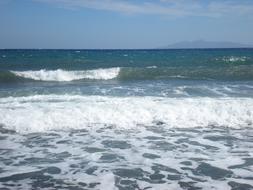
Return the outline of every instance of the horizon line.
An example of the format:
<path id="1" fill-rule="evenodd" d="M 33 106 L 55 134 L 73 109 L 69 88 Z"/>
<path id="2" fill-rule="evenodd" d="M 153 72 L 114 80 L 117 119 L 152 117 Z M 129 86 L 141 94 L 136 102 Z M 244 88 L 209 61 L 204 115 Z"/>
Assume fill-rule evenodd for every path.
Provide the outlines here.
<path id="1" fill-rule="evenodd" d="M 248 46 L 250 47 L 216 47 L 204 48 L 206 47 L 200 48 L 165 48 L 167 47 L 161 48 L 0 48 L 0 50 L 77 50 L 75 51 L 82 50 L 102 50 L 100 51 L 107 50 L 195 50 L 193 49 L 197 50 L 220 49 L 253 49 L 253 46 Z"/>

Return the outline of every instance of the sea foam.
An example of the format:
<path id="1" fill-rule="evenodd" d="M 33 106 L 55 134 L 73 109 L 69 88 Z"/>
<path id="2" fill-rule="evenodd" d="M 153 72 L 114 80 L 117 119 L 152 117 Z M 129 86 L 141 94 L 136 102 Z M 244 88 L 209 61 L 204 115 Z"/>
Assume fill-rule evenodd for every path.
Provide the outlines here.
<path id="1" fill-rule="evenodd" d="M 231 56 L 227 57 L 223 57 L 222 60 L 226 62 L 244 62 L 249 58 L 245 56 L 238 57 L 234 56 Z"/>
<path id="2" fill-rule="evenodd" d="M 46 81 L 70 81 L 84 79 L 105 80 L 107 80 L 112 79 L 117 77 L 120 71 L 120 68 L 110 68 L 106 69 L 100 69 L 77 71 L 69 71 L 60 69 L 54 70 L 44 70 L 44 69 L 36 71 L 10 71 L 13 73 L 18 76 L 35 80 Z"/>
<path id="3" fill-rule="evenodd" d="M 8 128 L 22 133 L 31 132 L 47 131 L 51 130 L 86 129 L 103 126 L 113 126 L 127 129 L 142 126 L 164 125 L 170 128 L 176 127 L 177 128 L 202 127 L 210 126 L 222 126 L 236 128 L 245 127 L 251 127 L 253 122 L 253 100 L 249 98 L 172 98 L 150 97 L 115 97 L 93 96 L 61 95 L 38 95 L 26 97 L 9 97 L 0 99 L 0 124 Z"/>

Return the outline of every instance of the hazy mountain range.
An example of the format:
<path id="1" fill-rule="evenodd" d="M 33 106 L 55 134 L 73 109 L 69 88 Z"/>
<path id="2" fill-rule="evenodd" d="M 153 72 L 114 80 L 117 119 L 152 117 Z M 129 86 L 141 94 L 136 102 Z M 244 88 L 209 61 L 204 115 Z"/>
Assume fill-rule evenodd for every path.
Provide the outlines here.
<path id="1" fill-rule="evenodd" d="M 173 44 L 167 45 L 169 46 L 159 47 L 162 49 L 191 49 L 198 48 L 202 49 L 207 48 L 252 48 L 253 46 L 253 45 L 237 43 L 233 42 L 217 41 L 209 41 L 201 40 L 198 40 L 194 41 L 186 41 L 178 42 Z"/>

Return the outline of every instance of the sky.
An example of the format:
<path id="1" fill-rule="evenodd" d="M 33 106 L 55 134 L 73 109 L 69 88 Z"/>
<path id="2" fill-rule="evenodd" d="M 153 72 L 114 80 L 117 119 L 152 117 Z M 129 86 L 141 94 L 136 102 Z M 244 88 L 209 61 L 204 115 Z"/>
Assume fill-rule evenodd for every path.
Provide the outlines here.
<path id="1" fill-rule="evenodd" d="M 68 49 L 124 49 L 153 48 L 162 47 L 174 43 L 182 41 L 202 40 L 215 41 L 227 41 L 248 44 L 253 44 L 253 0 L 0 0 L 0 48 L 44 48 L 49 49 L 53 48 Z"/>

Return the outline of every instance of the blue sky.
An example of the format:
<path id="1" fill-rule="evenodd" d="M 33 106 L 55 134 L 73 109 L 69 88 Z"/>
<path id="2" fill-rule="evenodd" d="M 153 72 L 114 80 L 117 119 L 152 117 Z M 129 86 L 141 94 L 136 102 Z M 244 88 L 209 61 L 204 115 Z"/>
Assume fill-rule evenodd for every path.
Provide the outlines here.
<path id="1" fill-rule="evenodd" d="M 253 0 L 146 0 L 21 0 L 0 0 L 0 48 L 109 48 L 154 48 L 163 46 L 180 41 L 188 41 L 201 39 L 212 41 L 229 41 L 249 44 L 253 44 Z"/>

